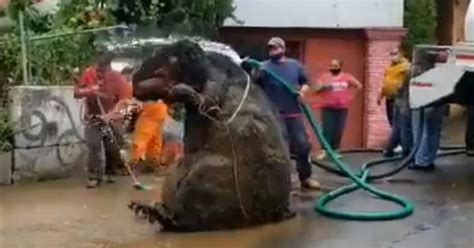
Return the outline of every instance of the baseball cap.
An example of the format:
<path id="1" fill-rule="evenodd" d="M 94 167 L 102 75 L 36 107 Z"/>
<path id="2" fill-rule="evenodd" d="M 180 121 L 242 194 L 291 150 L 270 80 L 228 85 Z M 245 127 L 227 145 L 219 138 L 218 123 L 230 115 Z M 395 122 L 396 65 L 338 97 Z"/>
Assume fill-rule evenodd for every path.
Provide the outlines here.
<path id="1" fill-rule="evenodd" d="M 269 46 L 273 46 L 278 47 L 285 48 L 285 42 L 282 38 L 278 37 L 274 37 L 270 39 L 267 44 Z"/>

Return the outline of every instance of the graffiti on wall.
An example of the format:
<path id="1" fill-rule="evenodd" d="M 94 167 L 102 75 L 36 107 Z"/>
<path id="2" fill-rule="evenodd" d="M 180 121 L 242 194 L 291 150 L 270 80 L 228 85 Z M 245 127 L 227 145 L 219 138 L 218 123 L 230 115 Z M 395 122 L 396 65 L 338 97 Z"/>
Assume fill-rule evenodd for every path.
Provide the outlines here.
<path id="1" fill-rule="evenodd" d="M 62 164 L 67 165 L 71 162 L 70 151 L 75 149 L 75 145 L 83 141 L 83 137 L 80 134 L 68 105 L 66 103 L 61 97 L 50 95 L 42 99 L 41 105 L 36 105 L 35 101 L 31 101 L 26 105 L 23 108 L 20 120 L 21 135 L 23 135 L 25 139 L 32 143 L 26 147 L 16 147 L 24 149 L 44 147 L 47 146 L 56 148 L 56 155 L 58 159 Z M 59 133 L 59 125 L 65 122 L 69 122 L 70 127 Z M 47 140 L 52 140 L 52 143 L 47 144 Z"/>
<path id="2" fill-rule="evenodd" d="M 73 98 L 72 87 L 19 87 L 13 90 L 13 94 L 12 115 L 16 117 L 15 134 L 15 168 L 22 174 L 26 176 L 33 176 L 46 171 L 49 174 L 58 174 L 62 175 L 66 173 L 79 163 L 85 153 L 85 148 L 83 144 L 83 135 L 84 125 L 82 117 L 82 113 L 84 109 L 82 102 Z"/>

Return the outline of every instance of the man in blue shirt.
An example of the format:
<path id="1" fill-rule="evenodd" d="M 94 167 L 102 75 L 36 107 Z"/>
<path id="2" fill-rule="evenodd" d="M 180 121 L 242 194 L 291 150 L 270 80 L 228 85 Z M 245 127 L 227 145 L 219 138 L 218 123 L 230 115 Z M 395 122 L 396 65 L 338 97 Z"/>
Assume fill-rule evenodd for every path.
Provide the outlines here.
<path id="1" fill-rule="evenodd" d="M 320 189 L 319 183 L 311 179 L 312 169 L 310 162 L 311 145 L 307 134 L 305 128 L 302 111 L 298 100 L 291 93 L 286 90 L 284 86 L 265 71 L 270 71 L 279 76 L 292 86 L 298 89 L 302 98 L 309 89 L 308 80 L 303 67 L 297 60 L 285 57 L 285 44 L 284 40 L 278 37 L 274 37 L 268 42 L 269 60 L 263 63 L 264 70 L 259 71 L 257 83 L 260 85 L 280 114 L 287 130 L 288 140 L 291 153 L 297 156 L 297 169 L 302 189 Z"/>

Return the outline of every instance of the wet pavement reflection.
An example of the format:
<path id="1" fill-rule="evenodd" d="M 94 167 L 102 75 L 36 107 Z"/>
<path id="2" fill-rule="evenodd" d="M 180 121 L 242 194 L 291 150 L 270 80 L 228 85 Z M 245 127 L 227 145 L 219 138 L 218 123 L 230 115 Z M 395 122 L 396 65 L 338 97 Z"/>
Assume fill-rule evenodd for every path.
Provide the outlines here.
<path id="1" fill-rule="evenodd" d="M 85 190 L 83 181 L 78 179 L 7 187 L 0 187 L 1 202 L 0 207 L 0 246 L 10 248 L 29 247 L 66 247 L 141 248 L 230 247 L 288 247 L 292 248 L 301 247 L 421 247 L 453 247 L 470 248 L 474 247 L 474 161 L 462 155 L 438 160 L 439 168 L 435 173 L 430 174 L 405 171 L 391 179 L 377 182 L 377 187 L 408 197 L 416 204 L 415 214 L 407 219 L 388 222 L 361 222 L 334 220 L 323 217 L 313 211 L 313 206 L 318 193 L 304 193 L 294 192 L 293 201 L 299 216 L 285 222 L 241 230 L 185 234 L 161 233 L 151 227 L 147 222 L 136 217 L 126 206 L 130 199 L 156 199 L 160 197 L 159 186 L 162 180 L 146 178 L 145 183 L 154 186 L 153 190 L 145 192 L 136 191 L 130 185 L 129 178 L 121 178 L 116 184 L 106 185 L 97 190 Z M 330 205 L 335 208 L 365 211 L 378 210 L 389 210 L 397 207 L 388 203 L 378 201 L 360 191 Z M 331 188 L 346 183 L 345 179 L 337 178 L 316 170 L 319 179 Z M 345 158 L 356 164 L 366 159 L 366 156 L 349 155 Z"/>

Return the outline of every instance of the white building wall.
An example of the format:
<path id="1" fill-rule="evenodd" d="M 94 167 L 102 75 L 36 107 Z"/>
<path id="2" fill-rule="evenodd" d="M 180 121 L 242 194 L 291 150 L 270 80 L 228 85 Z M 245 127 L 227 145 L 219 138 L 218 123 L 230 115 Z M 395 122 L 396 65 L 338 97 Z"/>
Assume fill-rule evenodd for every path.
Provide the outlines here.
<path id="1" fill-rule="evenodd" d="M 235 17 L 244 23 L 240 24 L 230 19 L 225 22 L 225 26 L 266 27 L 282 28 L 287 27 L 322 28 L 355 28 L 378 27 L 403 27 L 403 10 L 404 0 L 234 0 L 236 6 Z"/>

